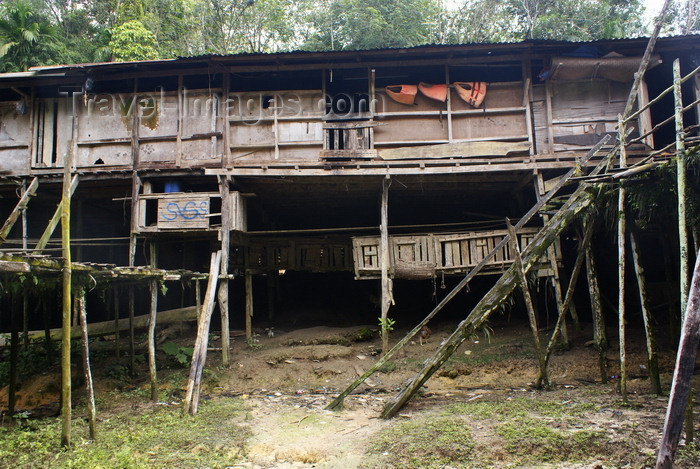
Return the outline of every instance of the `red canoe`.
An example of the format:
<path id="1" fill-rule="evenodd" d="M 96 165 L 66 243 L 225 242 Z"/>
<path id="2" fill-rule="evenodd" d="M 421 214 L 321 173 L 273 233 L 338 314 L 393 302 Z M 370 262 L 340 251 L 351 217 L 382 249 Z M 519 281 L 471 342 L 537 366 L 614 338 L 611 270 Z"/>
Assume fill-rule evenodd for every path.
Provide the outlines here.
<path id="1" fill-rule="evenodd" d="M 417 91 L 417 85 L 390 85 L 385 87 L 386 92 L 391 98 L 400 103 L 410 105 L 414 104 Z"/>
<path id="2" fill-rule="evenodd" d="M 429 98 L 433 99 L 438 101 L 445 102 L 447 98 L 447 85 L 443 84 L 434 84 L 436 85 L 420 82 L 418 87 L 422 94 Z"/>

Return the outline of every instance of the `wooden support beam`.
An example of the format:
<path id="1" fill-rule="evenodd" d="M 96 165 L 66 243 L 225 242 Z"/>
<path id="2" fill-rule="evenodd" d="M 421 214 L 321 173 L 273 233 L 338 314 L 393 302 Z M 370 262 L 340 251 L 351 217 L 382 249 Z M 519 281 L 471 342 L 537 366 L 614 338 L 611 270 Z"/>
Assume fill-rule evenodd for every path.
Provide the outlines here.
<path id="1" fill-rule="evenodd" d="M 19 201 L 0 229 L 0 245 L 4 242 L 18 219 L 25 210 L 31 199 L 35 194 L 39 185 L 39 181 L 37 177 L 35 177 L 30 184 L 26 191 L 22 195 Z"/>
<path id="2" fill-rule="evenodd" d="M 253 305 L 253 292 L 252 273 L 250 270 L 246 270 L 245 275 L 245 331 L 246 339 L 249 340 L 252 338 L 252 329 Z"/>
<path id="3" fill-rule="evenodd" d="M 671 469 L 683 426 L 684 415 L 691 390 L 692 375 L 694 371 L 697 351 L 700 343 L 700 256 L 697 257 L 689 298 L 687 304 L 676 361 L 663 432 L 656 464 L 656 469 Z"/>
<path id="4" fill-rule="evenodd" d="M 625 317 L 625 285 L 626 263 L 626 189 L 621 183 L 618 190 L 618 228 L 617 232 L 618 238 L 618 325 L 619 351 L 620 377 L 620 392 L 624 403 L 628 404 L 627 385 L 626 356 Z M 619 127 L 618 137 L 620 140 L 620 168 L 621 170 L 627 167 L 626 154 L 626 129 L 621 116 L 618 123 Z"/>
<path id="5" fill-rule="evenodd" d="M 434 355 L 426 360 L 422 369 L 413 377 L 399 394 L 387 402 L 381 416 L 385 418 L 392 418 L 398 411 L 443 364 L 472 333 L 486 321 L 491 313 L 497 309 L 508 298 L 515 288 L 517 275 L 515 265 L 511 266 L 473 309 L 466 319 L 461 322 L 452 334 L 437 350 Z M 535 266 L 548 247 L 557 239 L 559 235 L 573 220 L 590 207 L 593 196 L 584 190 L 584 186 L 580 186 L 563 206 L 537 234 L 523 252 L 523 269 L 525 273 Z"/>
<path id="6" fill-rule="evenodd" d="M 507 228 L 510 236 L 510 248 L 511 256 L 514 260 L 514 264 L 518 277 L 525 304 L 534 341 L 536 353 L 540 368 L 537 386 L 549 387 L 549 382 L 547 372 L 547 367 L 540 340 L 536 314 L 530 292 L 527 275 L 524 270 L 516 231 L 511 224 L 509 219 L 506 219 Z"/>
<path id="7" fill-rule="evenodd" d="M 608 377 L 606 359 L 605 354 L 608 348 L 608 343 L 599 287 L 594 254 L 592 243 L 585 247 L 585 252 L 589 293 L 593 319 L 593 340 L 598 353 L 600 375 L 602 384 L 607 383 Z M 586 229 L 593 229 L 594 219 L 589 219 L 586 225 Z"/>
<path id="8" fill-rule="evenodd" d="M 84 288 L 80 287 L 78 291 L 76 299 L 77 307 L 79 310 L 82 351 L 83 369 L 85 376 L 86 393 L 87 401 L 88 415 L 89 435 L 92 440 L 96 440 L 96 408 L 94 390 L 89 355 L 89 340 L 87 324 L 87 318 L 85 292 Z"/>
<path id="9" fill-rule="evenodd" d="M 560 332 L 565 317 L 565 313 L 573 303 L 573 296 L 577 280 L 580 273 L 585 255 L 585 250 L 590 244 L 594 227 L 591 225 L 586 228 L 584 237 L 580 242 L 575 263 L 562 307 L 562 314 L 559 315 L 558 319 L 544 355 L 545 365 L 545 371 L 557 342 L 557 337 Z M 548 377 L 541 374 L 538 378 L 536 385 L 539 389 Z"/>
<path id="10" fill-rule="evenodd" d="M 33 254 L 40 254 L 47 245 L 57 226 L 61 216 L 63 208 L 63 200 L 58 205 L 52 217 L 34 249 L 33 250 Z M 72 176 L 72 179 L 70 185 L 70 190 L 69 197 L 72 197 L 78 185 L 78 174 Z"/>
<path id="11" fill-rule="evenodd" d="M 61 221 L 62 229 L 62 253 L 64 260 L 62 288 L 62 324 L 63 330 L 61 352 L 62 385 L 61 402 L 62 425 L 61 446 L 69 448 L 71 441 L 71 361 L 70 355 L 71 347 L 70 341 L 71 321 L 72 269 L 70 243 L 70 197 L 71 171 L 74 147 L 72 142 L 64 160 L 62 203 Z"/>
<path id="12" fill-rule="evenodd" d="M 433 318 L 450 301 L 488 264 L 492 258 L 506 246 L 509 240 L 509 236 L 505 236 L 484 258 L 479 264 L 469 271 L 461 281 L 435 307 L 427 316 L 401 339 L 389 352 L 385 354 L 361 376 L 347 387 L 344 391 L 329 404 L 326 409 L 333 410 L 342 408 L 344 398 L 381 367 Z M 577 168 L 571 168 L 546 195 L 540 198 L 537 202 L 518 222 L 515 226 L 516 231 L 525 226 L 540 209 L 576 174 Z M 610 137 L 606 135 L 587 154 L 582 160 L 581 164 L 585 165 L 608 141 Z M 607 158 L 598 164 L 591 174 L 595 175 L 603 169 L 607 163 Z"/>
<path id="13" fill-rule="evenodd" d="M 221 323 L 221 331 L 222 365 L 225 367 L 229 365 L 230 330 L 229 323 L 229 281 L 226 277 L 228 273 L 232 211 L 230 196 L 229 176 L 219 176 L 219 188 L 221 196 L 221 227 L 219 233 L 221 244 L 221 266 L 220 273 L 223 277 L 220 282 L 217 297 L 220 311 Z"/>
<path id="14" fill-rule="evenodd" d="M 11 337 L 10 340 L 10 367 L 8 393 L 8 413 L 11 417 L 15 413 L 17 384 L 17 376 L 18 372 L 17 368 L 18 362 L 19 338 L 19 320 L 17 295 L 12 295 L 8 300 L 10 308 Z"/>
<path id="15" fill-rule="evenodd" d="M 647 356 L 647 366 L 652 392 L 657 395 L 662 394 L 657 353 L 657 349 L 650 309 L 646 292 L 646 283 L 644 274 L 644 270 L 641 263 L 639 246 L 637 241 L 636 230 L 632 230 L 630 234 L 630 242 L 635 272 L 639 294 L 641 308 L 645 329 Z"/>
<path id="16" fill-rule="evenodd" d="M 388 230 L 388 194 L 391 181 L 388 177 L 382 180 L 382 187 L 380 205 L 380 258 L 381 280 L 381 318 L 380 318 L 382 342 L 382 353 L 385 354 L 389 351 L 389 336 L 390 326 L 388 316 L 388 311 L 390 307 L 394 302 L 392 290 L 392 281 L 389 277 L 389 253 Z"/>
<path id="17" fill-rule="evenodd" d="M 149 372 L 151 391 L 151 400 L 158 402 L 158 396 L 156 360 L 155 339 L 155 331 L 157 315 L 158 283 L 156 280 L 151 280 L 149 285 L 150 295 L 150 314 L 148 332 L 148 354 Z M 151 266 L 155 268 L 157 264 L 157 247 L 152 240 L 149 247 L 150 253 Z"/>
<path id="18" fill-rule="evenodd" d="M 189 376 L 186 396 L 183 402 L 183 413 L 188 413 L 192 415 L 196 415 L 198 407 L 202 373 L 206 360 L 209 330 L 212 314 L 215 304 L 216 289 L 218 280 L 221 263 L 221 251 L 217 251 L 211 254 L 210 270 L 208 283 L 198 325 L 198 329 L 193 352 Z"/>

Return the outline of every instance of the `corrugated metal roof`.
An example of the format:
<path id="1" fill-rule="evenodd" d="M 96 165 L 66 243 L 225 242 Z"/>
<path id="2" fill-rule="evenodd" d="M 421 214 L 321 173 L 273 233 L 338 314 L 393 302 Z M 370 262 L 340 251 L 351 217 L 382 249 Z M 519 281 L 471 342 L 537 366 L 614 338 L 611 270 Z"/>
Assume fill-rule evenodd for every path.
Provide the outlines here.
<path id="1" fill-rule="evenodd" d="M 608 46 L 617 45 L 640 46 L 649 40 L 645 36 L 636 38 L 612 39 L 580 42 L 535 39 L 516 42 L 447 44 L 426 44 L 409 47 L 401 47 L 332 51 L 309 51 L 301 50 L 266 53 L 240 53 L 227 55 L 212 54 L 166 59 L 123 62 L 108 62 L 32 67 L 28 73 L 33 74 L 21 76 L 26 77 L 58 73 L 66 73 L 102 69 L 140 69 L 176 67 L 200 63 L 227 63 L 234 65 L 250 61 L 256 63 L 305 62 L 314 59 L 321 63 L 336 60 L 355 58 L 364 58 L 368 60 L 386 55 L 397 58 L 397 54 L 406 54 L 406 56 L 418 56 L 424 53 L 451 52 L 474 53 L 480 55 L 490 55 L 497 52 L 517 51 L 527 49 L 535 54 L 540 49 L 547 49 L 586 45 Z M 659 37 L 657 48 L 678 43 L 685 40 L 694 41 L 699 48 L 700 35 Z M 22 78 L 13 74 L 0 74 L 0 79 Z"/>

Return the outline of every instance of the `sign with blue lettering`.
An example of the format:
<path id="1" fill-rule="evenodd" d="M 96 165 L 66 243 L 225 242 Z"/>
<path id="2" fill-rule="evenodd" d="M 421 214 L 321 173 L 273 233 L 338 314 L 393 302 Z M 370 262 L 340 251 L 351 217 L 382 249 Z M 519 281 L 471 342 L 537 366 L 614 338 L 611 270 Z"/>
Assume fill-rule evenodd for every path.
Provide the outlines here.
<path id="1" fill-rule="evenodd" d="M 209 223 L 210 203 L 209 196 L 204 196 L 185 193 L 181 194 L 168 194 L 158 199 L 158 219 L 157 224 L 158 228 L 166 229 L 209 228 Z"/>

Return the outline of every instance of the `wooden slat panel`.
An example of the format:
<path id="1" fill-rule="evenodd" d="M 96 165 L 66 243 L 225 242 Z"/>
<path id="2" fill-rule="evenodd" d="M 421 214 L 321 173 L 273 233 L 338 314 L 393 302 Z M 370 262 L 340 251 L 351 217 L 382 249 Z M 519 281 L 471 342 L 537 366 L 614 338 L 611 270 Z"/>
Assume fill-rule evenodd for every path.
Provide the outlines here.
<path id="1" fill-rule="evenodd" d="M 162 229 L 199 229 L 208 228 L 209 224 L 209 215 L 210 200 L 208 196 L 199 196 L 191 194 L 171 194 L 162 196 L 158 201 L 157 228 Z"/>

